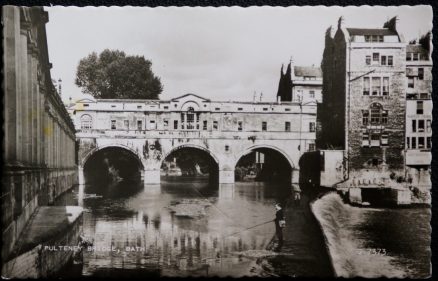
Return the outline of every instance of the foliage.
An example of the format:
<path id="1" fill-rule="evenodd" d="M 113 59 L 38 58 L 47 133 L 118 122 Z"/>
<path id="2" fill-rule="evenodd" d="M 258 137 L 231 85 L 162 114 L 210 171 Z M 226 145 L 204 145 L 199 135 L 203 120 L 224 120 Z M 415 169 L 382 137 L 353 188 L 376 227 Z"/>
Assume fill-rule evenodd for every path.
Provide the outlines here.
<path id="1" fill-rule="evenodd" d="M 82 88 L 83 92 L 91 95 L 96 98 L 107 99 L 119 98 L 138 99 L 157 99 L 163 88 L 159 77 L 155 76 L 151 69 L 152 62 L 144 58 L 144 56 L 128 56 L 122 51 L 106 49 L 98 55 L 94 52 L 80 60 L 77 70 L 75 82 L 78 87 Z"/>

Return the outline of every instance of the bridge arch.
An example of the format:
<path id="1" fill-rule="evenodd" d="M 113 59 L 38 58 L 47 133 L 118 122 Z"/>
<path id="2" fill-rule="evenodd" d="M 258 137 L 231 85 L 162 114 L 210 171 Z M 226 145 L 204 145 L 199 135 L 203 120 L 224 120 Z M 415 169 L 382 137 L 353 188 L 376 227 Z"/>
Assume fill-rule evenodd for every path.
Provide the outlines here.
<path id="1" fill-rule="evenodd" d="M 172 154 L 172 153 L 184 148 L 192 148 L 201 150 L 205 152 L 210 155 L 212 159 L 219 165 L 219 159 L 212 151 L 207 148 L 200 145 L 185 143 L 187 144 L 183 144 L 172 147 L 173 148 L 163 154 L 161 159 L 160 166 L 167 157 Z"/>
<path id="2" fill-rule="evenodd" d="M 137 176 L 143 178 L 144 174 L 145 164 L 139 154 L 131 148 L 127 146 L 119 144 L 108 145 L 100 146 L 91 150 L 81 159 L 79 167 L 79 184 L 84 184 L 87 182 L 104 182 L 119 179 L 137 179 Z"/>
<path id="3" fill-rule="evenodd" d="M 270 180 L 279 181 L 286 181 L 290 183 L 294 182 L 297 172 L 297 168 L 290 155 L 284 150 L 276 146 L 268 144 L 259 144 L 250 146 L 245 149 L 234 158 L 233 169 L 235 174 L 234 175 L 236 179 L 241 180 L 244 175 L 249 171 L 244 168 L 249 168 L 247 165 L 253 161 L 246 157 L 255 152 L 261 152 L 265 155 L 263 169 L 261 165 L 259 167 L 261 174 L 257 175 L 261 177 L 262 181 L 272 181 Z"/>
<path id="4" fill-rule="evenodd" d="M 160 168 L 167 168 L 164 165 L 165 161 L 172 162 L 172 161 L 169 157 L 175 156 L 177 163 L 180 159 L 184 162 L 179 162 L 179 164 L 182 164 L 184 168 L 180 171 L 187 174 L 192 175 L 197 174 L 196 169 L 201 168 L 201 173 L 206 173 L 208 170 L 209 179 L 212 183 L 218 180 L 219 171 L 220 163 L 220 158 L 212 151 L 208 148 L 202 145 L 185 143 L 186 144 L 180 144 L 173 147 L 167 151 L 164 151 L 162 155 L 161 162 L 159 160 Z M 186 152 L 193 153 L 200 153 L 192 158 L 194 159 L 188 160 L 186 157 L 178 158 L 182 155 L 178 155 L 178 151 L 186 150 Z M 199 164 L 198 168 L 193 169 L 195 164 Z"/>
<path id="5" fill-rule="evenodd" d="M 146 165 L 143 159 L 139 154 L 137 151 L 126 145 L 120 144 L 110 144 L 106 145 L 103 145 L 95 148 L 88 152 L 82 159 L 79 165 L 83 168 L 91 156 L 95 155 L 98 152 L 105 149 L 111 148 L 115 148 L 122 149 L 131 153 L 138 162 L 138 163 L 142 169 L 145 169 Z"/>
<path id="6" fill-rule="evenodd" d="M 234 161 L 233 167 L 235 167 L 241 158 L 246 155 L 257 149 L 263 149 L 263 148 L 267 149 L 271 149 L 279 153 L 289 162 L 291 169 L 296 169 L 296 167 L 293 162 L 291 157 L 283 150 L 275 146 L 265 144 L 262 144 L 258 145 L 254 145 L 247 148 L 237 155 Z"/>

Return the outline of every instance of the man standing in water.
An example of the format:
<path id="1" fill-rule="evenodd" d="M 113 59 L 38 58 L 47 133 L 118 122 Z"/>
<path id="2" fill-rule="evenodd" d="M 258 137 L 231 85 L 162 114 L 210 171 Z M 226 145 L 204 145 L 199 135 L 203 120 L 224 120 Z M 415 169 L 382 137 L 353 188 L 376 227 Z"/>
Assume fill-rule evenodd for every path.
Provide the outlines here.
<path id="1" fill-rule="evenodd" d="M 281 203 L 276 203 L 275 206 L 276 209 L 275 220 L 274 219 L 276 230 L 276 235 L 278 239 L 278 244 L 274 251 L 280 251 L 283 245 L 283 235 L 282 228 L 286 227 L 285 226 L 285 223 L 284 214 L 283 210 L 280 204 Z"/>

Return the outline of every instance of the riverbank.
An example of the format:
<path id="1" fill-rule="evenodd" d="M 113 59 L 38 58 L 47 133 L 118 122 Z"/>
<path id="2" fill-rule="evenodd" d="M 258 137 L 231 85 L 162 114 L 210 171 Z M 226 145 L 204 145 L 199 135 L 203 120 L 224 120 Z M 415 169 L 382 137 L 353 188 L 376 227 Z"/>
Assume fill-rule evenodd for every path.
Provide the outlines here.
<path id="1" fill-rule="evenodd" d="M 392 209 L 359 208 L 345 204 L 337 193 L 333 192 L 325 195 L 311 204 L 311 209 L 322 228 L 332 262 L 335 276 L 348 278 L 355 277 L 376 278 L 380 277 L 397 278 L 427 278 L 430 274 L 430 209 L 426 208 Z"/>
<path id="2" fill-rule="evenodd" d="M 310 202 L 313 196 L 309 194 L 303 194 L 299 205 L 295 207 L 292 201 L 284 209 L 286 225 L 283 231 L 284 239 L 284 244 L 279 254 L 262 258 L 260 263 L 267 275 L 294 277 L 333 277 L 334 273 L 322 233 L 317 221 L 311 211 L 310 206 Z M 274 236 L 272 243 L 277 243 L 276 237 Z"/>

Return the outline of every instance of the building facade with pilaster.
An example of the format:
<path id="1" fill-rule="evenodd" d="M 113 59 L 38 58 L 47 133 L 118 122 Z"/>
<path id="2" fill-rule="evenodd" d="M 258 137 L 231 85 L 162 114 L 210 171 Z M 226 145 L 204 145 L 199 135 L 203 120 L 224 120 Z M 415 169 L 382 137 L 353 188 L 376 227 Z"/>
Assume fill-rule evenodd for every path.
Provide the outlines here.
<path id="1" fill-rule="evenodd" d="M 3 75 L 4 89 L 4 140 L 3 144 L 4 162 L 2 189 L 2 262 L 7 261 L 20 235 L 37 207 L 54 203 L 56 197 L 77 183 L 77 167 L 75 161 L 75 129 L 59 95 L 53 86 L 50 74 L 51 63 L 49 61 L 45 25 L 48 21 L 48 13 L 44 11 L 42 7 L 28 7 L 2 6 L 4 61 Z"/>

